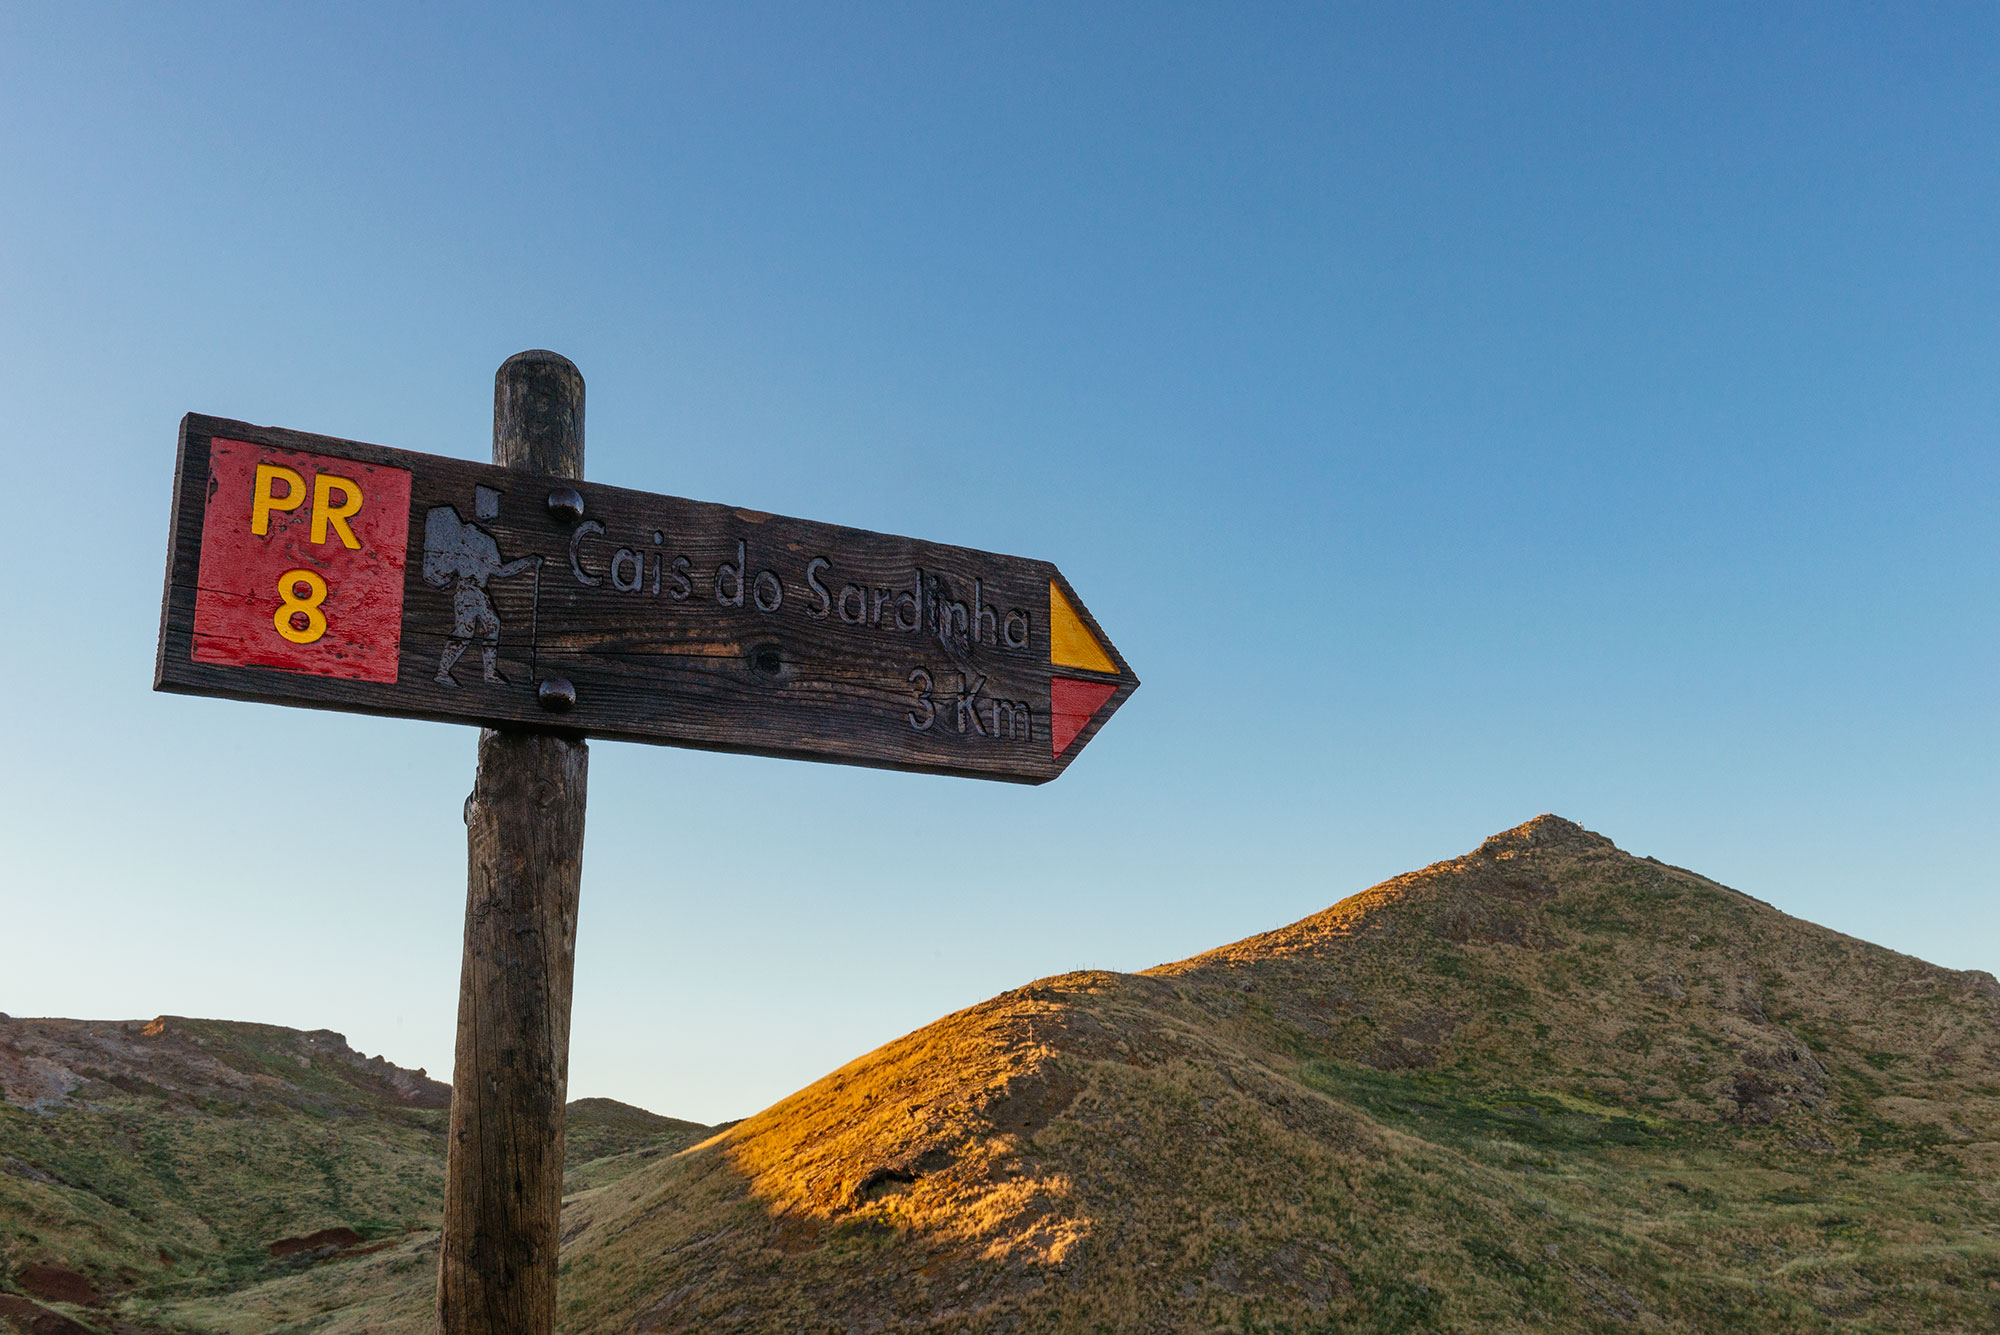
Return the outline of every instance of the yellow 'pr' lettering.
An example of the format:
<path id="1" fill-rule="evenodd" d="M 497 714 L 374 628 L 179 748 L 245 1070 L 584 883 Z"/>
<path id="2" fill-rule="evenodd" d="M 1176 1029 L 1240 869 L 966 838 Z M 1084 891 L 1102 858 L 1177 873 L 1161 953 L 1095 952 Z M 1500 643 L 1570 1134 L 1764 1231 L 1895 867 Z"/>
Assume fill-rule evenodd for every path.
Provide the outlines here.
<path id="1" fill-rule="evenodd" d="M 254 535 L 262 536 L 268 533 L 270 511 L 289 511 L 297 509 L 305 497 L 304 481 L 297 472 L 281 466 L 260 463 L 257 467 L 254 485 L 251 530 Z M 271 495 L 271 482 L 282 479 L 286 485 L 286 494 L 281 498 Z"/>
<path id="2" fill-rule="evenodd" d="M 278 582 L 278 591 L 282 600 L 273 617 L 275 627 L 282 636 L 293 643 L 310 644 L 321 638 L 327 630 L 327 619 L 320 606 L 328 595 L 328 587 L 322 577 L 307 569 L 293 569 L 282 575 Z M 297 589 L 301 584 L 309 590 L 309 597 L 297 597 Z M 302 616 L 306 624 L 302 629 L 293 623 Z"/>
<path id="3" fill-rule="evenodd" d="M 358 549 L 361 545 L 347 523 L 347 518 L 357 513 L 363 503 L 363 496 L 358 484 L 349 479 L 323 473 L 315 477 L 314 502 L 311 523 L 311 541 L 316 544 L 325 543 L 330 522 L 344 546 L 350 549 Z M 341 494 L 342 502 L 338 507 L 329 505 L 330 496 L 335 490 Z"/>

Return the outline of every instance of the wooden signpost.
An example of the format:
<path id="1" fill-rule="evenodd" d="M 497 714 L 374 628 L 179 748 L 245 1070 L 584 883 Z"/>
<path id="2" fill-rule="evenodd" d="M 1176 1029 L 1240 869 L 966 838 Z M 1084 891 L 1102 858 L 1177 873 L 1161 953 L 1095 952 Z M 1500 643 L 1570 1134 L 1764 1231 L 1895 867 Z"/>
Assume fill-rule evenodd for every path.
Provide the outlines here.
<path id="1" fill-rule="evenodd" d="M 155 685 L 162 690 L 503 727 L 556 725 L 585 736 L 1037 783 L 1059 775 L 1139 683 L 1056 566 L 1031 560 L 190 414 L 182 423 L 176 510 Z"/>
<path id="2" fill-rule="evenodd" d="M 1060 571 L 1039 561 L 583 482 L 583 378 L 564 357 L 532 351 L 509 359 L 496 376 L 493 466 L 189 413 L 181 425 L 155 687 L 163 691 L 483 725 L 478 776 L 468 805 L 468 896 L 438 1313 L 444 1333 L 552 1331 L 570 1004 L 589 737 L 1034 783 L 1062 774 L 1139 682 Z"/>

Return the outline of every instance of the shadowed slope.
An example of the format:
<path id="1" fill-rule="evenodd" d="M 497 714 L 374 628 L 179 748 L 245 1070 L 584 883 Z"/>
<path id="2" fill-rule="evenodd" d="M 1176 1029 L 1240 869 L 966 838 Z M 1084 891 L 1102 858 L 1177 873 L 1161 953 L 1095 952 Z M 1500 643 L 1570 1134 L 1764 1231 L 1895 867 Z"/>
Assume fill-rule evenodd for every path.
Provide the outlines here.
<path id="1" fill-rule="evenodd" d="M 0 1298 L 0 1332 L 63 1320 L 88 1330 L 151 1317 L 174 1304 L 173 1321 L 193 1329 L 270 1330 L 287 1294 L 322 1312 L 352 1288 L 351 1305 L 406 1304 L 417 1254 L 430 1244 L 430 1273 L 443 1187 L 445 1084 L 352 1050 L 339 1033 L 177 1017 L 125 1022 L 0 1018 Z M 573 1103 L 568 1115 L 571 1176 L 579 1187 L 602 1184 L 714 1132 L 605 1099 Z M 241 1290 L 278 1275 L 278 1299 Z M 379 1316 L 356 1312 L 354 1330 L 382 1330 Z"/>
<path id="2" fill-rule="evenodd" d="M 441 1192 L 442 1120 L 449 1088 L 423 1074 L 354 1052 L 338 1033 L 163 1016 L 149 1022 L 0 1018 L 0 1288 L 36 1288 L 24 1279 L 37 1265 L 79 1275 L 102 1294 L 175 1285 L 227 1285 L 272 1263 L 269 1244 L 336 1228 L 368 1240 L 430 1225 Z"/>

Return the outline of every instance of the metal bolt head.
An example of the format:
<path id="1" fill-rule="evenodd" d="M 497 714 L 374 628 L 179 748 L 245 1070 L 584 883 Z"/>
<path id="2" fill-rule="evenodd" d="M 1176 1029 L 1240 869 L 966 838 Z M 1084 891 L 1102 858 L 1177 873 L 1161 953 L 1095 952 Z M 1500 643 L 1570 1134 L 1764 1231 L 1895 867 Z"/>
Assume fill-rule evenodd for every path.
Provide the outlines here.
<path id="1" fill-rule="evenodd" d="M 537 687 L 537 701 L 543 709 L 553 713 L 565 713 L 575 706 L 578 697 L 575 686 L 568 678 L 554 677 L 541 680 Z"/>
<path id="2" fill-rule="evenodd" d="M 564 523 L 573 523 L 582 518 L 585 511 L 583 498 L 573 487 L 562 487 L 551 491 L 547 498 L 547 507 L 552 516 Z"/>

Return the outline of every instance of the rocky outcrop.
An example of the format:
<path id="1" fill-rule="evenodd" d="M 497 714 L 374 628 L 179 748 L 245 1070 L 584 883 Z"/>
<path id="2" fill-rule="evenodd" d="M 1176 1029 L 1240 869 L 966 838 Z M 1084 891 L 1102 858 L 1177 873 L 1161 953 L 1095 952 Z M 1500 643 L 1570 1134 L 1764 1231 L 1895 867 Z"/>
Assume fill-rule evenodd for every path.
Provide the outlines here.
<path id="1" fill-rule="evenodd" d="M 448 1107 L 450 1087 L 426 1075 L 353 1050 L 341 1034 L 326 1030 L 303 1032 L 280 1027 L 160 1016 L 150 1021 L 89 1021 L 0 1017 L 0 1099 L 28 1111 L 47 1112 L 78 1100 L 122 1094 L 186 1105 L 205 1100 L 237 1104 L 270 1104 L 327 1109 L 381 1101 L 417 1108 Z"/>

